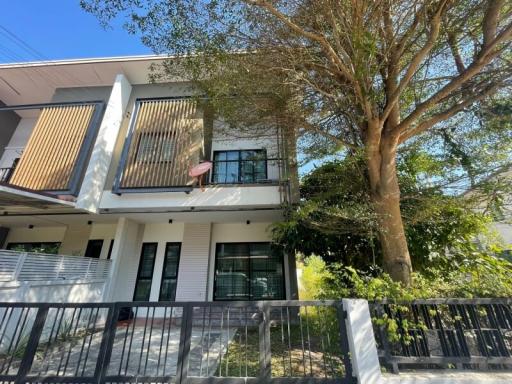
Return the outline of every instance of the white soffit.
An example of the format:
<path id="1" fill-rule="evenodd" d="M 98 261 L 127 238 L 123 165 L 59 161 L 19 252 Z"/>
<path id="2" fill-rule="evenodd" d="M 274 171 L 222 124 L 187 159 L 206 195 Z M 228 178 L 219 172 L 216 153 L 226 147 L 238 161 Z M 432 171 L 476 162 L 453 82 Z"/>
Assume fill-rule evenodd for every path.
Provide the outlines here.
<path id="1" fill-rule="evenodd" d="M 162 62 L 166 58 L 152 55 L 154 56 L 141 56 L 95 59 L 89 59 L 11 64 L 0 65 L 0 100 L 8 105 L 49 103 L 56 88 L 88 87 L 95 86 L 112 86 L 117 74 L 124 74 L 131 84 L 147 84 L 149 81 L 150 67 L 152 63 Z"/>

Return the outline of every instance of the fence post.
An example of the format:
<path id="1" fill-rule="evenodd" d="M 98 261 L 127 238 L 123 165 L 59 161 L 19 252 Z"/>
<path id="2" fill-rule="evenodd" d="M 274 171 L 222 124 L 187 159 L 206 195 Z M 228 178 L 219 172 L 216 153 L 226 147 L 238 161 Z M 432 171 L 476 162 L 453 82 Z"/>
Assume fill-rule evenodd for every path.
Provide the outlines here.
<path id="1" fill-rule="evenodd" d="M 116 303 L 110 303 L 107 314 L 96 364 L 94 374 L 94 384 L 101 384 L 105 382 L 105 378 L 110 361 L 116 332 L 117 323 L 119 316 L 120 306 Z"/>
<path id="2" fill-rule="evenodd" d="M 360 299 L 342 299 L 343 307 L 347 313 L 346 323 L 347 329 L 347 333 L 352 360 L 352 365 L 353 371 L 359 383 L 370 384 L 379 384 L 384 382 L 381 372 L 376 342 L 372 325 L 368 302 Z"/>
<path id="3" fill-rule="evenodd" d="M 262 317 L 259 326 L 259 366 L 260 370 L 258 379 L 259 378 L 262 382 L 267 381 L 271 378 L 271 358 L 270 335 L 270 308 L 267 303 L 263 303 L 259 308 L 261 312 Z"/>
<path id="4" fill-rule="evenodd" d="M 194 308 L 192 304 L 187 303 L 182 306 L 182 315 L 181 322 L 180 339 L 178 351 L 178 358 L 176 372 L 175 382 L 179 384 L 188 377 L 189 363 L 189 358 L 191 343 L 193 320 L 193 312 Z M 172 312 L 175 307 L 171 307 Z"/>
<path id="5" fill-rule="evenodd" d="M 35 355 L 44 326 L 49 309 L 48 304 L 43 306 L 39 307 L 33 325 L 22 360 L 20 364 L 15 382 L 15 384 L 20 384 L 26 382 L 26 376 L 29 374 Z M 21 336 L 21 329 L 20 331 L 20 338 Z"/>

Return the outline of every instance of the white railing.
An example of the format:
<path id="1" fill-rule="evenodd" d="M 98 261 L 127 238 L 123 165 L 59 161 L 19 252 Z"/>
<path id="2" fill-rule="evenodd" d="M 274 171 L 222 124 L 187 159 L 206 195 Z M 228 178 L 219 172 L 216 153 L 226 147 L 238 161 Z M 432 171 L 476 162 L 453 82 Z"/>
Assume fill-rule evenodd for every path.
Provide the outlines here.
<path id="1" fill-rule="evenodd" d="M 104 280 L 108 278 L 111 262 L 109 260 L 72 256 L 30 253 L 4 250 L 0 250 L 0 282 L 17 281 L 38 281 L 61 280 Z"/>

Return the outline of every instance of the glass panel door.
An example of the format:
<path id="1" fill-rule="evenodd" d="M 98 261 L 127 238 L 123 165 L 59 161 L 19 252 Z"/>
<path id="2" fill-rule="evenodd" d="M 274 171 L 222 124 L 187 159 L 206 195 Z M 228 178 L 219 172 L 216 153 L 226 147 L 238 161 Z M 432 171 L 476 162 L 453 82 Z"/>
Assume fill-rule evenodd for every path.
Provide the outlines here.
<path id="1" fill-rule="evenodd" d="M 167 243 L 165 252 L 162 275 L 159 298 L 159 301 L 175 301 L 180 255 L 181 243 Z"/>
<path id="2" fill-rule="evenodd" d="M 157 243 L 143 243 L 142 248 L 137 277 L 133 301 L 148 301 L 150 297 L 151 288 L 155 261 L 157 248 Z"/>
<path id="3" fill-rule="evenodd" d="M 250 257 L 248 251 L 248 245 L 240 243 L 226 243 L 222 244 L 217 244 L 216 259 L 215 284 L 215 300 L 248 300 L 250 292 Z"/>

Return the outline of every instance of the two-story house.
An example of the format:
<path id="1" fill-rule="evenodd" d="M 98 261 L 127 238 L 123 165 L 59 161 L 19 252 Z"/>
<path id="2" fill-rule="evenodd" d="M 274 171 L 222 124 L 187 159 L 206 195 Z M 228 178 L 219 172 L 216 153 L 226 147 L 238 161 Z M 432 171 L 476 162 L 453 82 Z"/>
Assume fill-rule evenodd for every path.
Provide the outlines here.
<path id="1" fill-rule="evenodd" d="M 269 128 L 266 134 L 233 133 L 205 108 L 207 101 L 195 95 L 191 84 L 179 81 L 155 84 L 148 81 L 150 65 L 164 59 L 152 57 L 129 57 L 0 65 L 0 239 L 3 250 L 0 256 L 4 281 L 15 280 L 66 280 L 69 293 L 77 288 L 70 281 L 93 276 L 105 278 L 100 295 L 59 296 L 35 293 L 36 300 L 183 301 L 297 299 L 294 257 L 271 245 L 270 224 L 282 219 L 283 204 L 290 202 L 290 187 L 297 180 L 288 153 L 294 153 L 278 128 Z M 205 161 L 213 163 L 201 182 L 205 188 L 198 187 L 198 179 L 190 176 L 190 169 Z M 64 255 L 55 259 L 46 254 Z"/>

